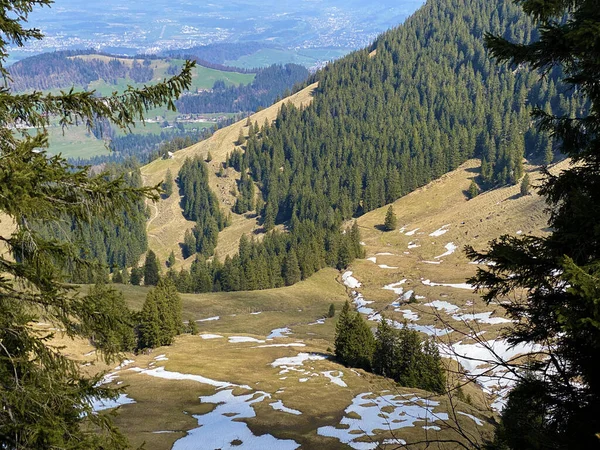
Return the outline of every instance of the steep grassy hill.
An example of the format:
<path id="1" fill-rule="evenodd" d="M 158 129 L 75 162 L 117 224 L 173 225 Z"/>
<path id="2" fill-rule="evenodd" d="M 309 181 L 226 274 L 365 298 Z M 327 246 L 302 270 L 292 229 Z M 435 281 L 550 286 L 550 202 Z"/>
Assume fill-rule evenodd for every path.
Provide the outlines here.
<path id="1" fill-rule="evenodd" d="M 186 158 L 197 156 L 205 158 L 210 151 L 213 160 L 209 163 L 210 171 L 210 186 L 218 198 L 223 210 L 230 212 L 235 202 L 235 198 L 232 194 L 240 175 L 231 168 L 227 169 L 223 177 L 216 177 L 219 168 L 234 149 L 239 148 L 236 144 L 241 129 L 244 135 L 248 135 L 247 120 L 242 120 L 228 127 L 218 131 L 211 137 L 188 148 L 175 153 L 172 159 L 156 160 L 141 169 L 145 185 L 155 185 L 164 180 L 168 169 L 175 176 Z M 195 223 L 184 219 L 180 205 L 181 197 L 177 191 L 172 196 L 155 204 L 150 203 L 151 217 L 148 223 L 149 246 L 164 261 L 173 249 L 180 264 L 182 255 L 178 251 L 178 244 L 182 243 L 186 229 L 191 229 Z M 234 215 L 232 224 L 220 233 L 217 253 L 222 257 L 237 252 L 240 235 L 254 232 L 259 228 L 256 217 L 252 214 Z M 284 101 L 282 101 L 251 116 L 249 121 L 262 125 L 265 121 L 272 122 L 276 117 Z M 316 84 L 309 86 L 285 100 L 297 107 L 310 104 Z M 192 262 L 193 257 L 190 257 L 186 265 Z"/>

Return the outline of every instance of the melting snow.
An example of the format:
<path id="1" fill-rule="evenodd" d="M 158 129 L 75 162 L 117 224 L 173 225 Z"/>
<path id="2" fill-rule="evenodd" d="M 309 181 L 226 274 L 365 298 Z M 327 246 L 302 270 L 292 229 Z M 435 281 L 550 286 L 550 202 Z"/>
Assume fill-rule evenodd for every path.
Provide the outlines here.
<path id="1" fill-rule="evenodd" d="M 482 420 L 470 414 L 463 412 L 458 411 L 457 414 L 460 414 L 468 417 L 472 419 L 477 425 L 482 426 L 484 424 Z"/>
<path id="2" fill-rule="evenodd" d="M 419 316 L 411 310 L 410 309 L 406 309 L 402 310 L 398 309 L 395 311 L 403 313 L 403 318 L 410 321 L 415 321 L 419 320 Z"/>
<path id="3" fill-rule="evenodd" d="M 470 321 L 474 320 L 479 323 L 490 324 L 494 324 L 511 323 L 511 320 L 501 317 L 490 317 L 494 312 L 485 312 L 481 313 L 461 314 L 455 314 L 452 316 L 454 320 L 461 321 Z"/>
<path id="4" fill-rule="evenodd" d="M 213 316 L 215 317 L 211 317 L 204 319 L 196 320 L 196 322 L 200 322 L 213 321 L 220 320 L 220 316 Z"/>
<path id="5" fill-rule="evenodd" d="M 439 259 L 446 256 L 451 255 L 457 248 L 457 246 L 453 243 L 451 242 L 447 244 L 446 245 L 445 247 L 447 251 L 444 253 L 440 255 L 435 257 L 435 259 Z"/>
<path id="6" fill-rule="evenodd" d="M 157 356 L 153 359 L 156 361 L 167 361 L 168 359 L 165 354 L 162 354 Z"/>
<path id="7" fill-rule="evenodd" d="M 308 325 L 312 325 L 323 324 L 325 323 L 325 319 L 317 319 L 316 321 L 308 324 Z"/>
<path id="8" fill-rule="evenodd" d="M 409 249 L 416 248 L 420 247 L 421 246 L 413 242 L 409 242 L 408 247 Z"/>
<path id="9" fill-rule="evenodd" d="M 299 444 L 292 440 L 280 440 L 269 434 L 255 436 L 245 422 L 238 420 L 256 417 L 252 404 L 261 402 L 267 398 L 271 398 L 269 394 L 262 392 L 238 396 L 234 396 L 231 390 L 223 390 L 211 396 L 203 396 L 199 398 L 202 403 L 213 403 L 218 404 L 214 410 L 206 414 L 193 416 L 198 422 L 199 427 L 189 431 L 187 436 L 176 441 L 173 446 L 172 450 L 195 450 L 200 448 L 241 449 L 265 449 L 290 450 L 298 448 Z M 241 445 L 231 444 L 236 440 L 242 441 Z"/>
<path id="10" fill-rule="evenodd" d="M 473 344 L 463 344 L 459 342 L 451 345 L 442 343 L 438 345 L 441 355 L 459 362 L 469 376 L 474 379 L 482 386 L 484 391 L 492 395 L 498 395 L 497 399 L 492 404 L 492 408 L 500 410 L 504 405 L 504 398 L 515 383 L 515 375 L 509 372 L 504 368 L 496 365 L 502 361 L 508 361 L 520 355 L 542 351 L 541 347 L 537 345 L 520 344 L 513 346 L 505 340 L 491 340 L 484 343 L 480 342 Z"/>
<path id="11" fill-rule="evenodd" d="M 322 373 L 325 377 L 329 378 L 330 382 L 339 386 L 343 387 L 347 387 L 347 385 L 342 379 L 343 375 L 343 371 L 337 371 L 338 375 L 334 375 L 334 371 L 327 371 Z"/>
<path id="12" fill-rule="evenodd" d="M 356 296 L 354 298 L 354 302 L 356 306 L 357 311 L 364 314 L 371 314 L 375 311 L 371 308 L 365 306 L 372 303 L 374 303 L 373 301 L 369 301 L 365 300 L 361 293 L 352 293 Z"/>
<path id="13" fill-rule="evenodd" d="M 135 367 L 128 370 L 158 378 L 174 380 L 182 380 L 195 381 L 204 384 L 210 385 L 218 388 L 239 387 L 246 389 L 252 389 L 246 385 L 239 385 L 227 382 L 218 381 L 207 378 L 200 375 L 186 374 L 171 371 L 167 371 L 164 367 L 159 367 L 151 369 L 143 369 Z"/>
<path id="14" fill-rule="evenodd" d="M 256 346 L 255 348 L 260 348 L 279 347 L 303 347 L 307 346 L 303 343 L 294 342 L 296 343 L 280 344 L 269 344 Z"/>
<path id="15" fill-rule="evenodd" d="M 114 399 L 104 399 L 94 398 L 90 399 L 90 403 L 92 407 L 93 412 L 97 412 L 109 409 L 115 408 L 122 405 L 137 403 L 133 399 L 129 397 L 125 394 L 120 394 L 118 398 Z"/>
<path id="16" fill-rule="evenodd" d="M 282 328 L 273 329 L 269 335 L 266 339 L 269 340 L 276 338 L 281 338 L 286 337 L 285 335 L 291 334 L 291 330 L 289 328 L 286 327 Z"/>
<path id="17" fill-rule="evenodd" d="M 259 343 L 263 343 L 266 341 L 246 336 L 231 336 L 227 339 L 229 339 L 229 343 L 243 343 L 250 342 Z"/>
<path id="18" fill-rule="evenodd" d="M 438 237 L 444 234 L 448 231 L 448 226 L 449 228 L 450 224 L 446 224 L 437 230 L 429 234 L 429 236 L 434 237 Z"/>
<path id="19" fill-rule="evenodd" d="M 424 260 L 420 262 L 428 264 L 433 264 L 437 265 L 442 264 L 440 263 L 444 261 L 434 261 Z"/>
<path id="20" fill-rule="evenodd" d="M 448 414 L 441 412 L 433 412 L 434 406 L 439 406 L 439 402 L 420 398 L 416 396 L 391 395 L 375 396 L 371 393 L 364 393 L 355 397 L 352 403 L 345 411 L 346 415 L 339 424 L 346 427 L 342 429 L 330 426 L 322 427 L 317 430 L 317 434 L 335 438 L 355 449 L 374 449 L 378 447 L 378 442 L 362 442 L 357 439 L 377 435 L 376 430 L 387 430 L 392 431 L 402 428 L 415 426 L 415 422 L 420 421 L 434 422 L 438 420 L 448 420 Z M 389 413 L 381 410 L 385 407 L 394 407 L 393 411 Z M 358 415 L 360 419 L 347 417 L 351 413 Z"/>
<path id="21" fill-rule="evenodd" d="M 426 280 L 421 280 L 422 284 L 430 286 L 441 286 L 448 287 L 457 288 L 461 289 L 474 290 L 473 286 L 466 283 L 440 283 L 430 282 L 432 281 L 428 279 Z"/>
<path id="22" fill-rule="evenodd" d="M 118 370 L 123 368 L 135 362 L 134 361 L 134 360 L 125 359 L 125 360 L 121 362 L 122 363 L 113 370 Z"/>
<path id="23" fill-rule="evenodd" d="M 356 278 L 352 277 L 352 271 L 346 271 L 342 276 L 342 278 L 343 284 L 352 289 L 355 289 L 361 286 L 361 284 Z"/>
<path id="24" fill-rule="evenodd" d="M 408 280 L 404 279 L 400 281 L 399 282 L 390 284 L 383 287 L 382 289 L 387 290 L 393 291 L 395 294 L 400 295 L 403 293 L 403 288 L 399 286 L 401 286 Z"/>
<path id="25" fill-rule="evenodd" d="M 405 235 L 409 236 L 413 236 L 420 228 L 417 228 L 415 229 L 405 233 Z"/>
<path id="26" fill-rule="evenodd" d="M 457 306 L 448 302 L 439 300 L 437 300 L 424 304 L 424 306 L 430 306 L 438 310 L 443 310 L 447 312 L 448 313 L 452 313 L 458 311 L 460 308 Z"/>
<path id="27" fill-rule="evenodd" d="M 274 410 L 281 411 L 296 415 L 301 415 L 302 413 L 301 411 L 289 408 L 284 406 L 282 400 L 278 400 L 278 401 L 271 403 L 270 404 L 270 405 Z"/>
<path id="28" fill-rule="evenodd" d="M 222 335 L 214 334 L 202 334 L 199 336 L 203 339 L 212 339 L 223 338 L 223 336 Z"/>
<path id="29" fill-rule="evenodd" d="M 276 359 L 270 366 L 275 367 L 302 366 L 305 361 L 314 360 L 324 360 L 327 358 L 323 355 L 312 353 L 299 353 L 298 355 L 290 357 L 284 357 Z"/>
<path id="30" fill-rule="evenodd" d="M 370 257 L 365 259 L 367 259 L 367 260 L 372 262 L 374 263 L 378 262 L 377 261 L 376 257 Z"/>
<path id="31" fill-rule="evenodd" d="M 394 256 L 394 254 L 393 253 L 385 252 L 379 252 L 381 253 L 376 253 L 376 256 Z"/>
<path id="32" fill-rule="evenodd" d="M 385 264 L 383 264 L 379 265 L 380 268 L 385 269 L 398 269 L 398 267 L 389 266 Z"/>
<path id="33" fill-rule="evenodd" d="M 257 311 L 259 312 L 255 312 L 249 313 L 252 315 L 258 315 L 262 313 L 262 311 Z"/>

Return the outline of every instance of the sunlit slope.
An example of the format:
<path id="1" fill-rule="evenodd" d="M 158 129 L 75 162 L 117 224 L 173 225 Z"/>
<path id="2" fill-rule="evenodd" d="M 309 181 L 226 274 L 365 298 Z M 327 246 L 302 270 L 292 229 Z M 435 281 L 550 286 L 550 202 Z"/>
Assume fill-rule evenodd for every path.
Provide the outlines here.
<path id="1" fill-rule="evenodd" d="M 226 214 L 230 212 L 235 202 L 234 192 L 240 175 L 231 169 L 226 169 L 222 178 L 216 175 L 227 156 L 235 149 L 240 130 L 247 136 L 248 130 L 245 119 L 218 131 L 213 136 L 190 147 L 176 152 L 171 159 L 159 159 L 143 167 L 141 171 L 145 185 L 157 185 L 164 179 L 168 169 L 175 177 L 186 158 L 199 156 L 205 159 L 209 152 L 213 158 L 208 164 L 210 169 L 209 182 L 212 189 L 219 199 L 222 209 Z M 150 205 L 151 215 L 148 224 L 149 247 L 156 252 L 160 260 L 165 260 L 173 249 L 179 266 L 182 261 L 179 243 L 183 242 L 185 231 L 194 227 L 194 222 L 188 221 L 183 217 L 180 205 L 181 198 L 176 190 L 171 197 Z M 259 228 L 256 219 L 252 214 L 240 215 L 232 214 L 232 224 L 220 233 L 216 251 L 221 258 L 236 253 L 240 236 L 250 233 Z M 290 102 L 297 107 L 308 105 L 312 99 L 313 92 L 317 85 L 313 84 L 293 95 L 269 107 L 250 116 L 251 122 L 262 126 L 266 120 L 270 122 L 274 120 L 283 102 Z"/>

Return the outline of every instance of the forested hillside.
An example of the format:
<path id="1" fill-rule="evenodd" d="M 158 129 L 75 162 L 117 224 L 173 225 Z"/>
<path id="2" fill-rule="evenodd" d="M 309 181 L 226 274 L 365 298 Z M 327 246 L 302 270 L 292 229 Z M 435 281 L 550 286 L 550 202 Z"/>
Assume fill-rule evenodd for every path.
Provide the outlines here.
<path id="1" fill-rule="evenodd" d="M 246 112 L 253 111 L 271 104 L 280 96 L 296 84 L 304 82 L 309 77 L 309 72 L 305 67 L 295 64 L 286 64 L 286 66 L 274 65 L 257 71 L 255 79 L 249 85 L 227 86 L 221 81 L 217 81 L 213 87 L 212 91 L 208 91 L 182 96 L 176 103 L 179 112 L 189 114 L 223 112 Z"/>
<path id="2" fill-rule="evenodd" d="M 532 25 L 511 1 L 467 0 L 432 0 L 401 26 L 382 35 L 370 48 L 356 52 L 318 72 L 311 81 L 319 81 L 319 87 L 312 104 L 303 110 L 292 107 L 282 108 L 275 124 L 247 142 L 245 164 L 259 183 L 266 203 L 263 212 L 265 227 L 270 228 L 293 217 L 322 223 L 333 211 L 338 218 L 348 219 L 386 204 L 453 169 L 470 157 L 482 158 L 482 181 L 487 186 L 515 182 L 521 178 L 523 154 L 552 160 L 551 146 L 546 137 L 531 132 L 529 106 L 538 105 L 560 113 L 567 113 L 575 108 L 572 98 L 560 92 L 552 76 L 538 88 L 533 88 L 537 76 L 529 72 L 497 67 L 490 59 L 483 45 L 484 32 L 499 33 L 518 40 L 529 41 L 534 31 Z"/>
<path id="3" fill-rule="evenodd" d="M 63 89 L 75 86 L 86 86 L 92 82 L 100 80 L 116 85 L 119 78 L 129 78 L 137 83 L 145 83 L 153 79 L 154 73 L 153 69 L 149 67 L 149 60 L 135 60 L 130 64 L 126 64 L 116 58 L 96 59 L 86 60 L 74 57 L 90 52 L 62 51 L 37 55 L 23 60 L 12 65 L 9 70 L 11 78 L 11 88 L 16 91 Z"/>

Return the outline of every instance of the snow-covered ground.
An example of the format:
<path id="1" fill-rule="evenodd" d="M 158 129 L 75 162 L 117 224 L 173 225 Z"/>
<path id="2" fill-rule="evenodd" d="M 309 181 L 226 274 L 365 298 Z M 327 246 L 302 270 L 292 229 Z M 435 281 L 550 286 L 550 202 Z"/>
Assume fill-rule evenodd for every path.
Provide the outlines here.
<path id="1" fill-rule="evenodd" d="M 361 286 L 361 284 L 357 279 L 352 276 L 353 272 L 351 271 L 346 271 L 342 276 L 342 282 L 348 287 L 352 289 L 355 289 Z"/>
<path id="2" fill-rule="evenodd" d="M 388 430 L 393 431 L 403 428 L 416 426 L 416 422 L 423 421 L 423 425 L 427 426 L 432 422 L 448 420 L 448 415 L 443 412 L 434 412 L 435 407 L 439 406 L 439 402 L 421 398 L 415 395 L 376 395 L 369 392 L 360 394 L 353 399 L 352 403 L 345 411 L 345 416 L 339 423 L 345 428 L 338 428 L 331 426 L 322 427 L 317 430 L 318 435 L 333 437 L 355 449 L 374 449 L 378 447 L 378 442 L 363 439 L 377 435 L 376 430 Z M 384 412 L 383 408 L 388 411 L 390 407 L 394 408 L 392 412 Z"/>
<path id="3" fill-rule="evenodd" d="M 301 411 L 290 408 L 284 406 L 284 405 L 281 399 L 277 401 L 269 404 L 275 410 L 285 412 L 296 415 L 301 415 L 302 413 Z"/>
<path id="4" fill-rule="evenodd" d="M 295 441 L 278 439 L 269 434 L 255 436 L 245 422 L 238 420 L 252 418 L 257 416 L 252 405 L 263 401 L 272 396 L 264 392 L 257 392 L 245 395 L 234 396 L 231 390 L 222 390 L 213 395 L 200 397 L 201 403 L 213 403 L 218 405 L 214 410 L 206 414 L 193 416 L 198 422 L 199 427 L 189 431 L 186 436 L 176 441 L 171 449 L 176 450 L 219 449 L 241 449 L 292 450 L 298 448 L 299 444 Z"/>
<path id="5" fill-rule="evenodd" d="M 239 385 L 232 383 L 214 380 L 200 375 L 188 374 L 179 373 L 179 372 L 168 371 L 163 367 L 144 369 L 136 367 L 128 369 L 128 370 L 154 377 L 159 378 L 173 380 L 184 380 L 193 381 L 213 386 L 219 388 L 223 388 L 238 387 L 246 389 L 252 389 L 247 385 Z"/>
<path id="6" fill-rule="evenodd" d="M 93 412 L 97 412 L 109 409 L 115 408 L 122 405 L 136 403 L 135 400 L 129 397 L 125 394 L 120 394 L 118 398 L 114 399 L 102 399 L 94 398 L 90 399 L 90 403 L 92 407 Z"/>
<path id="7" fill-rule="evenodd" d="M 472 285 L 465 283 L 440 283 L 432 282 L 431 280 L 427 279 L 425 280 L 421 280 L 421 281 L 423 285 L 432 286 L 440 286 L 456 288 L 470 290 L 474 290 L 474 287 Z"/>
<path id="8" fill-rule="evenodd" d="M 446 252 L 438 256 L 435 256 L 434 259 L 439 259 L 446 256 L 450 255 L 455 252 L 455 251 L 458 247 L 453 243 L 451 242 L 447 244 L 446 243 L 445 249 L 446 247 Z"/>
<path id="9" fill-rule="evenodd" d="M 429 234 L 429 236 L 433 237 L 437 237 L 441 236 L 447 232 L 450 226 L 450 224 L 446 224 L 437 230 Z"/>
<path id="10" fill-rule="evenodd" d="M 265 340 L 257 339 L 252 337 L 244 336 L 230 336 L 228 339 L 230 344 L 231 343 L 246 343 L 250 342 L 255 343 L 265 343 Z"/>
<path id="11" fill-rule="evenodd" d="M 206 333 L 205 334 L 201 334 L 200 337 L 203 339 L 214 339 L 223 338 L 223 336 L 222 335 Z"/>
<path id="12" fill-rule="evenodd" d="M 279 338 L 288 337 L 285 335 L 287 335 L 291 334 L 291 330 L 287 327 L 283 327 L 285 328 L 281 328 L 273 329 L 267 337 L 266 340 L 271 340 L 275 338 Z"/>
<path id="13" fill-rule="evenodd" d="M 343 371 L 328 371 L 324 372 L 320 372 L 326 377 L 329 378 L 330 382 L 337 385 L 341 387 L 347 387 L 347 385 L 342 379 L 343 375 Z"/>

